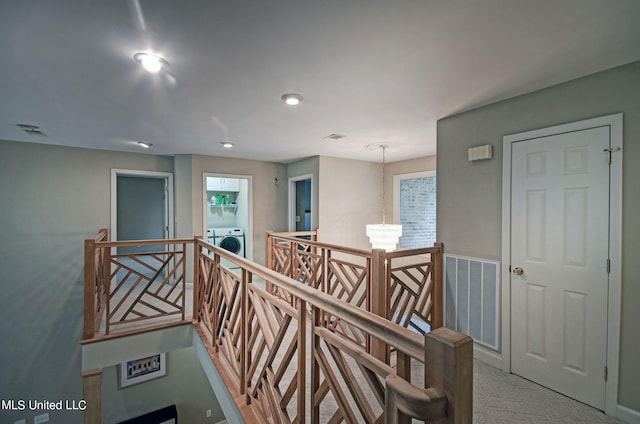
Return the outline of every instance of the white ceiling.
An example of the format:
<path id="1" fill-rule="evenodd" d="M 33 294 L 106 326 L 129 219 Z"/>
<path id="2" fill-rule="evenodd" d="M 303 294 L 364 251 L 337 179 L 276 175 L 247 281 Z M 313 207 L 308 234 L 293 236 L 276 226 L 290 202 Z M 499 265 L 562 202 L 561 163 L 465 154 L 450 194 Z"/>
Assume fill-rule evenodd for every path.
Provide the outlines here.
<path id="1" fill-rule="evenodd" d="M 0 0 L 0 139 L 125 151 L 141 151 L 133 142 L 143 140 L 153 143 L 150 154 L 202 154 L 287 162 L 314 155 L 381 161 L 380 152 L 365 148 L 370 144 L 387 144 L 388 162 L 434 154 L 436 149 L 436 119 L 640 59 L 640 0 L 243 0 L 233 1 L 207 0 Z M 159 74 L 147 74 L 132 57 L 135 52 L 148 49 L 164 55 L 171 65 Z M 286 92 L 299 92 L 306 98 L 298 108 L 287 107 L 279 98 Z M 30 136 L 15 126 L 19 123 L 37 124 L 49 137 Z M 322 138 L 333 133 L 347 135 L 341 141 Z M 225 151 L 219 143 L 229 140 L 237 147 Z"/>

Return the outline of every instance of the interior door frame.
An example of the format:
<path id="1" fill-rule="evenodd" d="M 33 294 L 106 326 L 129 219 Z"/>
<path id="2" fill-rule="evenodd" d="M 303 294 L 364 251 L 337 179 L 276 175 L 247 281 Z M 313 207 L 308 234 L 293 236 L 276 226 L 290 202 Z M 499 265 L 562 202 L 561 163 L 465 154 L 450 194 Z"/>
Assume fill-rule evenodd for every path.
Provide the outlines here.
<path id="1" fill-rule="evenodd" d="M 111 168 L 111 175 L 110 206 L 111 211 L 110 228 L 110 238 L 113 242 L 117 240 L 117 177 L 122 176 L 151 178 L 164 179 L 167 192 L 167 197 L 164 206 L 168 230 L 166 234 L 167 239 L 173 238 L 174 232 L 174 196 L 173 173 L 152 171 L 148 171 L 121 169 Z"/>
<path id="2" fill-rule="evenodd" d="M 504 371 L 511 372 L 511 273 L 509 269 L 511 264 L 511 178 L 512 144 L 532 139 L 598 127 L 609 126 L 610 134 L 610 148 L 622 150 L 623 138 L 623 113 L 610 115 L 511 135 L 503 136 L 502 224 L 502 344 L 502 366 Z M 617 407 L 619 370 L 620 322 L 621 303 L 622 247 L 622 155 L 614 153 L 610 168 L 609 252 L 611 264 L 609 277 L 608 300 L 606 365 L 609 377 L 605 380 L 605 414 L 616 417 Z"/>
<path id="3" fill-rule="evenodd" d="M 253 177 L 249 175 L 232 174 L 208 172 L 203 172 L 202 177 L 202 223 L 203 221 L 202 231 L 204 239 L 208 242 L 207 238 L 208 216 L 208 208 L 209 200 L 207 197 L 207 178 L 210 177 L 227 178 L 243 180 L 247 180 L 247 198 L 248 218 L 247 227 L 245 230 L 244 239 L 245 259 L 253 260 L 253 190 Z"/>
<path id="4" fill-rule="evenodd" d="M 310 188 L 310 219 L 312 230 L 313 228 L 314 195 L 313 184 L 313 174 L 307 174 L 288 178 L 288 227 L 290 232 L 296 232 L 296 226 L 295 218 L 296 208 L 296 182 L 300 181 L 309 180 L 311 181 Z"/>

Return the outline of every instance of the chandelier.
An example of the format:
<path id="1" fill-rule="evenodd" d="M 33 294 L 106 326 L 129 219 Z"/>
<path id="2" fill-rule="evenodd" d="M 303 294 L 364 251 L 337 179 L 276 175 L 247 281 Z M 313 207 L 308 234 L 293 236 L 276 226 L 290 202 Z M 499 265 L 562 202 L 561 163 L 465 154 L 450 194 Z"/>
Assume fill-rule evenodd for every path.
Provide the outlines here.
<path id="1" fill-rule="evenodd" d="M 382 149 L 383 158 L 382 179 L 382 224 L 366 224 L 366 234 L 369 238 L 373 249 L 383 249 L 386 251 L 392 251 L 396 248 L 399 238 L 402 234 L 402 226 L 398 224 L 386 224 L 385 209 L 385 191 L 384 186 L 385 164 L 385 149 L 389 146 L 385 145 L 378 146 Z"/>

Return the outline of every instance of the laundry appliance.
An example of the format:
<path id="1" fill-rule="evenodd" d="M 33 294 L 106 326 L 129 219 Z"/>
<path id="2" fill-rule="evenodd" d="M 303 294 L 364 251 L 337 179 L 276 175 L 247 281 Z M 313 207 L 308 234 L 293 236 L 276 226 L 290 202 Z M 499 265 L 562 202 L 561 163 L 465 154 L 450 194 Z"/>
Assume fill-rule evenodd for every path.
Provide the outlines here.
<path id="1" fill-rule="evenodd" d="M 245 257 L 245 248 L 244 231 L 242 228 L 234 227 L 222 227 L 218 228 L 209 228 L 207 232 L 208 238 L 208 242 L 223 249 L 242 257 Z M 228 268 L 238 268 L 239 266 L 221 257 L 221 264 Z"/>

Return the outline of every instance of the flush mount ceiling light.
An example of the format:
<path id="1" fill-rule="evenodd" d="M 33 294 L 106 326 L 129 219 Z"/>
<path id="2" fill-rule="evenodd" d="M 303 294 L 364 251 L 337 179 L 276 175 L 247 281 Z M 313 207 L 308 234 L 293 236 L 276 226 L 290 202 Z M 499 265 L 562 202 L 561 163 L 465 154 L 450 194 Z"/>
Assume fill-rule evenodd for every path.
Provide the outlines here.
<path id="1" fill-rule="evenodd" d="M 137 144 L 141 147 L 145 149 L 149 149 L 152 145 L 152 144 L 147 142 L 141 141 L 137 142 Z"/>
<path id="2" fill-rule="evenodd" d="M 160 71 L 164 66 L 168 66 L 168 62 L 162 57 L 158 55 L 152 53 L 146 52 L 139 52 L 134 55 L 134 59 L 141 64 L 144 69 L 151 73 L 156 73 Z"/>
<path id="3" fill-rule="evenodd" d="M 303 96 L 299 94 L 295 93 L 288 93 L 283 95 L 282 94 L 281 98 L 287 105 L 291 106 L 295 106 L 302 102 L 303 98 Z"/>
<path id="4" fill-rule="evenodd" d="M 233 148 L 234 146 L 234 144 L 229 142 L 223 142 L 221 143 L 222 147 L 226 148 L 230 149 L 228 148 Z"/>

